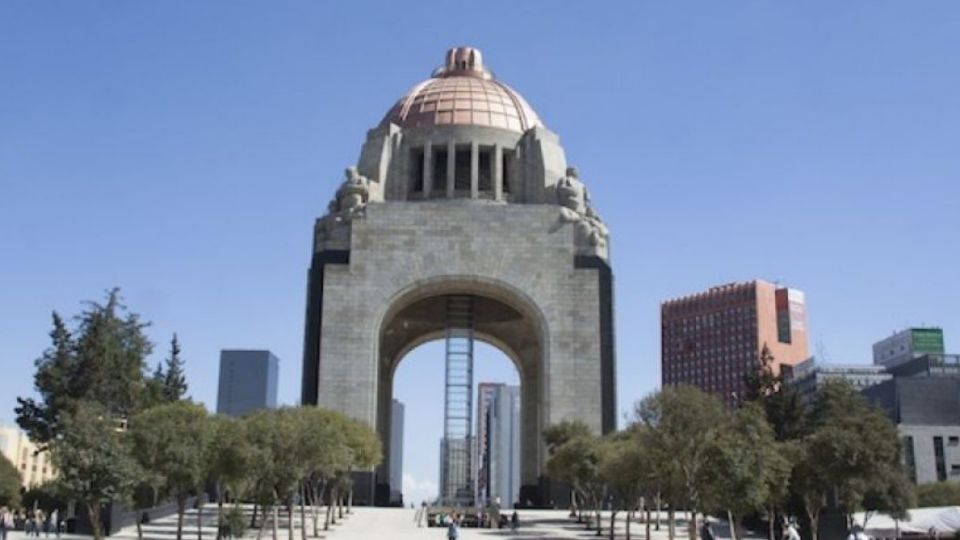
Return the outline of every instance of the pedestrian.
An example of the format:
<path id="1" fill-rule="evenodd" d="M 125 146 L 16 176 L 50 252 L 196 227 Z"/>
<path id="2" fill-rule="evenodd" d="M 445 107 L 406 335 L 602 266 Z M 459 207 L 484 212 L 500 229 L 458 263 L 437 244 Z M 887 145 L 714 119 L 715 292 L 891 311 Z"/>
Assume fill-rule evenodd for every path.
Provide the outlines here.
<path id="1" fill-rule="evenodd" d="M 45 521 L 44 518 L 44 512 L 41 510 L 36 510 L 34 517 L 34 536 L 38 538 L 41 536 L 41 532 L 44 526 Z"/>
<path id="2" fill-rule="evenodd" d="M 452 515 L 449 520 L 449 523 L 447 527 L 447 536 L 448 540 L 459 540 L 459 525 L 455 515 Z"/>
<path id="3" fill-rule="evenodd" d="M 512 532 L 516 532 L 519 526 L 519 518 L 518 514 L 516 510 L 514 510 L 511 516 L 510 521 L 510 527 Z"/>
<path id="4" fill-rule="evenodd" d="M 782 538 L 785 540 L 801 540 L 801 538 L 798 531 L 798 527 L 795 521 L 791 519 L 784 529 Z"/>
<path id="5" fill-rule="evenodd" d="M 2 507 L 0 510 L 0 540 L 6 540 L 7 536 L 8 526 L 8 511 L 6 507 Z"/>
<path id="6" fill-rule="evenodd" d="M 61 530 L 60 529 L 59 510 L 56 508 L 54 508 L 51 513 L 49 519 L 50 525 L 53 529 L 56 537 L 59 539 Z"/>
<path id="7" fill-rule="evenodd" d="M 700 530 L 700 536 L 702 540 L 715 540 L 715 537 L 709 518 L 705 515 Z"/>
<path id="8" fill-rule="evenodd" d="M 861 526 L 855 524 L 851 529 L 849 536 L 848 535 L 847 540 L 870 540 L 868 536 L 864 532 Z"/>

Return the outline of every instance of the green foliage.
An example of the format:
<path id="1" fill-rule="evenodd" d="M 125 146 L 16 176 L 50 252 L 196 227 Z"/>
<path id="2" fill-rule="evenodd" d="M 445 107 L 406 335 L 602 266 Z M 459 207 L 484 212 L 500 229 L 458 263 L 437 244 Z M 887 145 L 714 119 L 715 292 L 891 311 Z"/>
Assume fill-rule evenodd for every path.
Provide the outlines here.
<path id="1" fill-rule="evenodd" d="M 57 438 L 50 442 L 52 460 L 58 471 L 59 492 L 66 498 L 80 502 L 86 506 L 94 529 L 94 537 L 98 540 L 103 537 L 100 528 L 100 506 L 113 500 L 126 500 L 130 495 L 141 472 L 123 444 L 119 430 L 108 410 L 96 403 L 78 402 L 72 407 L 72 411 L 64 414 Z"/>
<path id="2" fill-rule="evenodd" d="M 220 489 L 226 489 L 234 498 L 243 494 L 249 484 L 250 470 L 254 464 L 254 450 L 249 439 L 246 425 L 243 421 L 220 415 L 209 417 L 207 426 L 209 438 L 205 457 L 208 478 L 217 484 Z"/>
<path id="3" fill-rule="evenodd" d="M 671 493 L 675 505 L 698 509 L 703 485 L 702 480 L 707 471 L 712 443 L 724 423 L 725 413 L 722 403 L 716 398 L 690 386 L 682 385 L 666 388 L 644 399 L 636 408 L 636 418 L 648 428 L 648 441 L 653 452 L 665 462 L 669 461 L 675 481 L 682 485 L 681 491 Z"/>
<path id="4" fill-rule="evenodd" d="M 22 507 L 29 508 L 37 507 L 49 513 L 54 509 L 66 509 L 68 502 L 62 494 L 62 489 L 58 481 L 54 480 L 28 489 L 21 495 Z"/>
<path id="5" fill-rule="evenodd" d="M 941 482 L 917 486 L 916 491 L 917 503 L 921 507 L 960 506 L 960 482 L 954 481 L 945 481 Z"/>
<path id="6" fill-rule="evenodd" d="M 143 333 L 146 324 L 141 322 L 137 314 L 128 312 L 122 304 L 118 288 L 108 292 L 104 303 L 88 302 L 85 310 L 79 315 L 77 329 L 72 333 L 58 314 L 53 313 L 53 329 L 50 333 L 51 345 L 36 362 L 35 387 L 41 398 L 18 398 L 16 410 L 18 424 L 27 432 L 31 439 L 42 444 L 48 443 L 60 434 L 64 419 L 70 417 L 79 402 L 98 403 L 105 415 L 114 418 L 125 418 L 136 412 L 141 402 L 144 385 L 143 374 L 144 359 L 151 353 L 152 345 Z"/>
<path id="7" fill-rule="evenodd" d="M 758 404 L 748 403 L 728 418 L 723 428 L 710 445 L 708 464 L 703 480 L 704 507 L 729 512 L 736 527 L 743 516 L 775 506 L 785 495 L 790 469 L 781 444 L 777 443 L 763 410 Z"/>
<path id="8" fill-rule="evenodd" d="M 142 412 L 131 420 L 128 433 L 132 454 L 144 469 L 158 475 L 161 494 L 184 498 L 195 492 L 207 477 L 206 444 L 209 438 L 206 410 L 200 405 L 185 400 L 155 407 Z"/>
<path id="9" fill-rule="evenodd" d="M 240 507 L 234 506 L 225 512 L 223 516 L 221 525 L 223 534 L 226 538 L 242 538 L 246 531 L 246 520 Z"/>
<path id="10" fill-rule="evenodd" d="M 545 429 L 543 433 L 544 441 L 550 454 L 551 453 L 568 441 L 580 436 L 589 436 L 591 432 L 588 426 L 583 421 L 571 421 L 567 420 L 550 426 Z"/>
<path id="11" fill-rule="evenodd" d="M 746 386 L 745 402 L 761 403 L 764 411 L 778 441 L 784 441 L 799 438 L 804 431 L 805 411 L 800 395 L 786 382 L 782 374 L 775 374 L 773 370 L 775 359 L 768 346 L 764 342 L 758 362 L 758 366 L 756 370 L 747 374 L 745 382 Z"/>
<path id="12" fill-rule="evenodd" d="M 180 358 L 181 348 L 176 334 L 171 338 L 170 354 L 166 360 L 166 368 L 164 376 L 163 393 L 163 398 L 168 402 L 172 402 L 180 400 L 185 394 L 187 390 L 187 385 L 184 370 L 183 372 L 184 361 Z"/>
<path id="13" fill-rule="evenodd" d="M 21 478 L 19 472 L 14 464 L 9 461 L 6 457 L 0 454 L 0 506 L 15 507 L 20 504 L 20 498 Z"/>

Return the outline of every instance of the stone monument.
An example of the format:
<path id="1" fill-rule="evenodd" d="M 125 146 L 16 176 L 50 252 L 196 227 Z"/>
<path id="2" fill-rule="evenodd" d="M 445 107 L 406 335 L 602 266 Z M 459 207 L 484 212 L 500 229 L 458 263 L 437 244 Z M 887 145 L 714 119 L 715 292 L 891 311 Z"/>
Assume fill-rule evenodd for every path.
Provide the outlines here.
<path id="1" fill-rule="evenodd" d="M 303 371 L 302 402 L 339 410 L 375 426 L 383 441 L 385 461 L 376 471 L 357 475 L 357 503 L 384 503 L 389 494 L 391 404 L 395 370 L 406 354 L 417 346 L 444 336 L 449 298 L 470 298 L 472 337 L 501 349 L 516 364 L 521 384 L 521 504 L 545 505 L 566 499 L 565 493 L 543 477 L 546 452 L 541 434 L 546 426 L 564 420 L 582 420 L 599 434 L 615 429 L 615 379 L 612 276 L 609 263 L 609 236 L 576 169 L 568 165 L 557 135 L 549 130 L 521 95 L 491 75 L 477 49 L 462 46 L 448 51 L 444 66 L 406 93 L 367 136 L 357 165 L 348 169 L 325 215 L 316 221 L 308 285 Z"/>

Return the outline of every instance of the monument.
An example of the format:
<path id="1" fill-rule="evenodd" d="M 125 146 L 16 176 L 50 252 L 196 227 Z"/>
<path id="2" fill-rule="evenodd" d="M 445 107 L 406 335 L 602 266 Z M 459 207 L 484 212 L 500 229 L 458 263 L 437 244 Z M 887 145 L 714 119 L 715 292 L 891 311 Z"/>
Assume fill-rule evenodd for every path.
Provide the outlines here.
<path id="1" fill-rule="evenodd" d="M 615 430 L 615 380 L 612 276 L 609 263 L 609 236 L 576 169 L 569 166 L 559 140 L 518 93 L 492 76 L 477 49 L 462 46 L 448 51 L 444 65 L 404 95 L 367 136 L 356 165 L 349 168 L 326 213 L 316 221 L 308 282 L 303 369 L 302 402 L 342 411 L 375 426 L 383 443 L 385 460 L 377 470 L 355 476 L 358 504 L 387 504 L 390 491 L 391 406 L 394 372 L 407 353 L 427 341 L 447 339 L 447 370 L 445 446 L 451 446 L 451 435 L 466 426 L 462 448 L 469 445 L 472 409 L 466 378 L 457 383 L 450 370 L 459 368 L 472 386 L 472 340 L 479 340 L 497 347 L 517 365 L 521 389 L 521 503 L 544 505 L 567 498 L 543 476 L 546 453 L 541 434 L 546 426 L 565 420 L 582 420 L 599 434 Z"/>

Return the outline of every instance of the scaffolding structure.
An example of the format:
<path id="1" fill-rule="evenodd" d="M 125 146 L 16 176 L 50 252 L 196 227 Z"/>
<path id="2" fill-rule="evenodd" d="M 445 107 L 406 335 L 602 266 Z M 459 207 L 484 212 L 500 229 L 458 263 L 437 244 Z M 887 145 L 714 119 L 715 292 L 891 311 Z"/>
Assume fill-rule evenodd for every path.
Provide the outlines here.
<path id="1" fill-rule="evenodd" d="M 472 464 L 473 448 L 473 417 L 474 297 L 462 295 L 451 295 L 446 298 L 444 436 L 441 442 L 441 469 L 440 473 L 441 487 L 440 499 L 441 504 L 457 506 L 472 506 L 474 497 Z"/>

